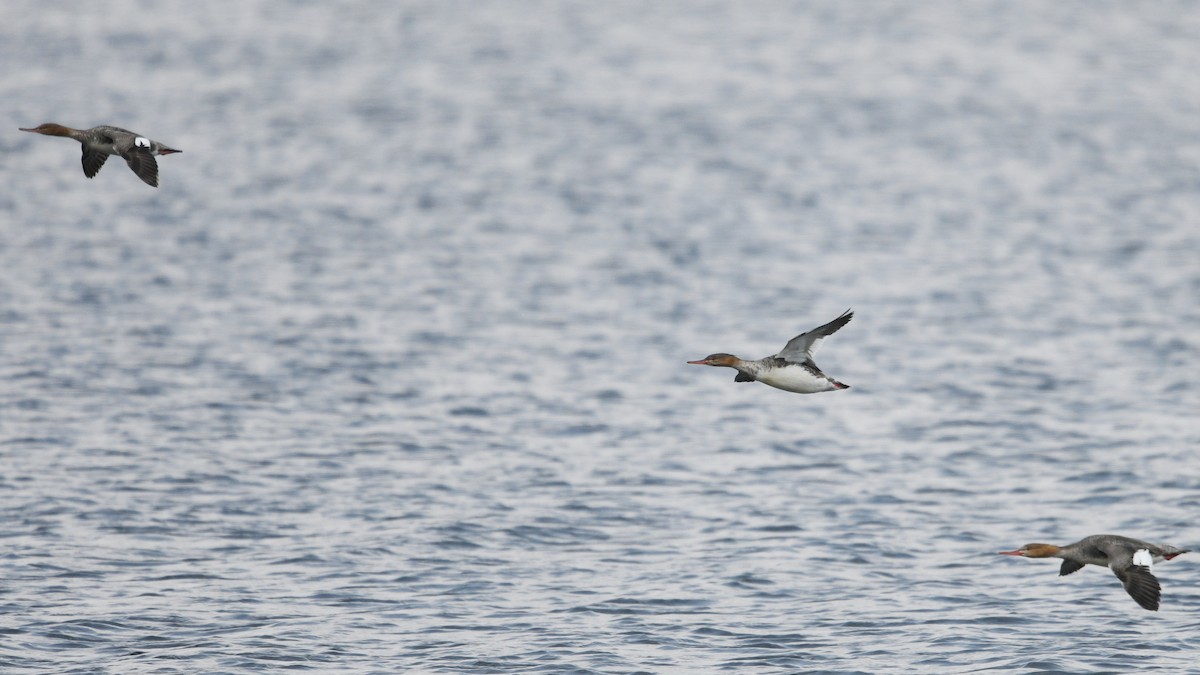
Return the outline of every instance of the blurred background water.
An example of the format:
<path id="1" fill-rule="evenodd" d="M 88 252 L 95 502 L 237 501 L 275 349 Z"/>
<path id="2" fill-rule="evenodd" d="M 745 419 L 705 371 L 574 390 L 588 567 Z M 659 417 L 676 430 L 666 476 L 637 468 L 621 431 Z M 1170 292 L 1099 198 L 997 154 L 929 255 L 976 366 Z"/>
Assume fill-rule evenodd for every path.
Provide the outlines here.
<path id="1" fill-rule="evenodd" d="M 1200 387 L 1200 5 L 1194 2 L 230 2 L 15 2 L 1 5 L 0 318 L 0 670 L 7 672 L 758 672 L 1193 671 L 1200 642 L 1200 574 L 1192 555 L 1155 568 L 1165 588 L 1161 613 L 1142 612 L 1105 569 L 1057 578 L 1057 565 L 995 556 L 1030 541 L 1065 542 L 1108 531 L 1200 549 Z M 732 381 L 732 372 L 683 365 L 716 350 L 759 358 L 851 306 L 857 318 L 823 346 L 817 363 L 852 389 L 807 397 Z M 116 158 L 91 182 L 81 175 L 78 144 L 16 131 L 43 122 L 121 125 L 185 151 L 159 160 L 161 188 L 147 188 Z"/>

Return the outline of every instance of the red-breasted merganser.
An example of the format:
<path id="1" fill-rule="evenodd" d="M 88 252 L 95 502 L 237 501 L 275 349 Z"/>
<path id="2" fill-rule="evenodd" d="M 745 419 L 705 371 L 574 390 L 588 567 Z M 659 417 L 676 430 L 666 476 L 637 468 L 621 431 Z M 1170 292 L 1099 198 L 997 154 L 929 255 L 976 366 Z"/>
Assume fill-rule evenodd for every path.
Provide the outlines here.
<path id="1" fill-rule="evenodd" d="M 738 372 L 734 382 L 760 382 L 785 391 L 807 394 L 849 388 L 849 386 L 826 375 L 814 363 L 813 356 L 825 338 L 837 331 L 852 319 L 853 312 L 848 310 L 833 321 L 797 336 L 790 340 L 780 352 L 775 355 L 752 361 L 747 361 L 726 353 L 711 354 L 703 359 L 686 362 L 692 364 L 735 368 Z"/>
<path id="2" fill-rule="evenodd" d="M 181 152 L 128 130 L 106 125 L 84 130 L 73 129 L 54 123 L 45 123 L 33 128 L 20 128 L 21 131 L 72 138 L 82 144 L 82 164 L 85 177 L 93 178 L 103 166 L 109 155 L 121 155 L 137 176 L 150 186 L 158 187 L 158 168 L 154 156 Z"/>
<path id="3" fill-rule="evenodd" d="M 1189 551 L 1168 545 L 1158 545 L 1123 536 L 1103 534 L 1089 536 L 1077 542 L 1062 547 L 1039 543 L 1028 544 L 1014 551 L 1000 552 L 1001 555 L 1041 558 L 1053 557 L 1063 559 L 1060 569 L 1060 576 L 1071 574 L 1089 564 L 1109 567 L 1121 581 L 1126 591 L 1142 607 L 1148 610 L 1157 611 L 1160 605 L 1161 588 L 1157 579 L 1152 573 L 1152 564 L 1173 558 Z"/>

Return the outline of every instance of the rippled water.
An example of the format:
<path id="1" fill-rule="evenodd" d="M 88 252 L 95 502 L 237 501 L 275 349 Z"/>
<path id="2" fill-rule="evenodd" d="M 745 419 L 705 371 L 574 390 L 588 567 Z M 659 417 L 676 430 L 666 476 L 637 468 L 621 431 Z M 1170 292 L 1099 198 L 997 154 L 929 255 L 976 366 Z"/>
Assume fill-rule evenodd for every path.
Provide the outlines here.
<path id="1" fill-rule="evenodd" d="M 1109 531 L 1200 549 L 1200 387 L 1200 8 L 1194 3 L 590 3 L 580 2 L 148 3 L 7 2 L 0 6 L 0 102 L 7 124 L 0 146 L 0 670 L 7 672 L 747 672 L 1198 671 L 1200 587 L 1196 553 L 1156 568 L 1164 587 L 1162 612 L 1142 612 L 1104 569 L 1058 578 L 1055 563 L 996 557 L 997 550 Z M 852 389 L 807 397 L 732 381 L 733 372 L 683 365 L 716 350 L 758 358 L 852 306 L 857 318 L 824 345 L 817 362 Z M 160 159 L 161 189 L 149 189 L 116 158 L 91 182 L 82 177 L 76 144 L 15 131 L 42 122 L 122 125 L 185 151 Z"/>

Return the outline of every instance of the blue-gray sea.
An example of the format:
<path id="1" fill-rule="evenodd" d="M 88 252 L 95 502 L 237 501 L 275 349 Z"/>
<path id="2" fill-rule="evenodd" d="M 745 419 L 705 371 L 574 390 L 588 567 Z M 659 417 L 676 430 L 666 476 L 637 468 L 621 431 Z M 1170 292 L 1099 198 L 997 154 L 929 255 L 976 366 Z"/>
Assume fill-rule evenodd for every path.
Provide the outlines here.
<path id="1" fill-rule="evenodd" d="M 1164 589 L 1161 612 L 1142 611 L 1102 567 L 1059 578 L 1057 562 L 997 556 L 998 551 L 1113 532 L 1200 550 L 1200 5 L 1196 2 L 915 2 L 265 1 L 4 1 L 0 16 L 0 673 L 733 673 L 1200 672 L 1200 552 L 1154 567 Z M 715 351 L 758 358 L 852 306 L 856 318 L 823 345 L 816 362 L 851 389 L 806 396 L 733 381 L 734 371 L 684 365 Z M 48 120 L 80 128 L 114 123 L 184 151 L 159 158 L 161 188 L 148 188 L 116 156 L 93 181 L 81 175 L 78 143 L 16 131 Z"/>

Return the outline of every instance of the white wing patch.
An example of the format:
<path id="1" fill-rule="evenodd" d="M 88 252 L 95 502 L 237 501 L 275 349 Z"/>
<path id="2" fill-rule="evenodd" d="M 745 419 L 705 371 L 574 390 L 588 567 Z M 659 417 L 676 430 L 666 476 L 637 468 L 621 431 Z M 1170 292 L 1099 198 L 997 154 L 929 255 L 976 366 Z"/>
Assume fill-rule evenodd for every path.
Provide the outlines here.
<path id="1" fill-rule="evenodd" d="M 139 136 L 135 138 L 135 146 L 145 148 L 150 148 L 151 142 L 147 138 Z"/>
<path id="2" fill-rule="evenodd" d="M 1133 554 L 1133 564 L 1146 567 L 1146 568 L 1151 569 L 1153 564 L 1153 557 L 1147 549 L 1140 549 Z"/>

